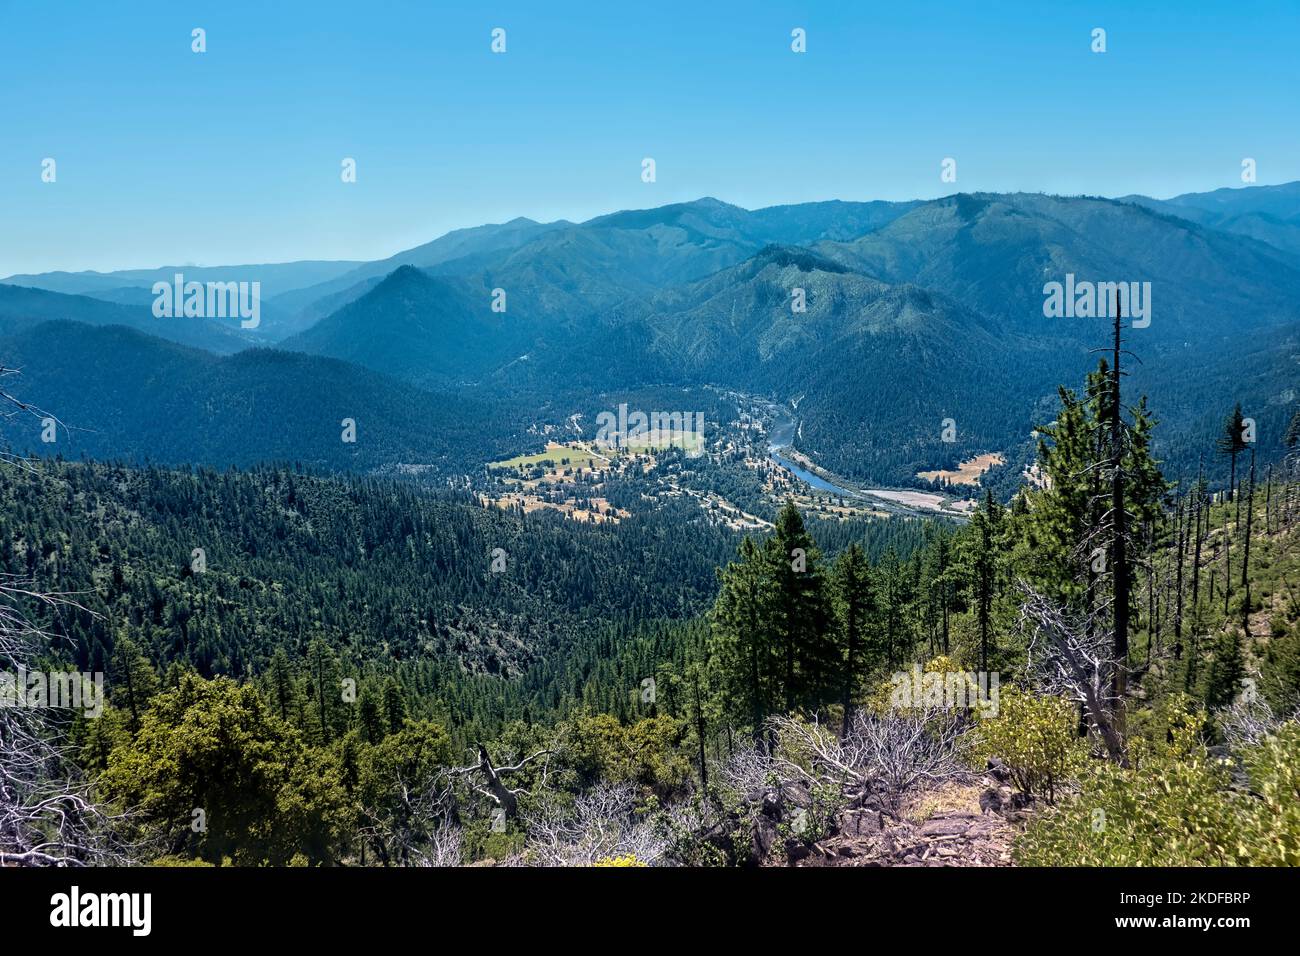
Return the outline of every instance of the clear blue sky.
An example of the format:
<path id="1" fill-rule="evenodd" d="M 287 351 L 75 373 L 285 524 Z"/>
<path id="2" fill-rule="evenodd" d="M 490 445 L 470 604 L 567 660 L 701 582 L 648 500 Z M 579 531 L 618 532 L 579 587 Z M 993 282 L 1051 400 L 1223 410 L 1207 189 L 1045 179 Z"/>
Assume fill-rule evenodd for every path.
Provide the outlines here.
<path id="1" fill-rule="evenodd" d="M 1287 2 L 909 2 L 474 3 L 402 2 L 24 2 L 0 0 L 0 273 L 385 256 L 460 226 L 524 216 L 580 220 L 613 209 L 651 206 L 710 195 L 748 207 L 818 199 L 925 198 L 962 190 L 1168 195 L 1238 185 L 1241 158 L 1255 157 L 1261 184 L 1300 180 L 1300 3 Z M 949 155 L 959 161 L 956 187 L 939 182 L 939 163 Z M 647 155 L 658 161 L 658 182 L 642 184 L 639 163 Z M 507 29 L 508 53 L 490 53 L 490 30 Z M 356 185 L 339 182 L 345 155 L 359 162 Z M 207 30 L 208 53 L 190 53 L 190 30 Z M 808 53 L 789 51 L 793 27 L 807 29 Z M 1108 53 L 1090 52 L 1092 28 L 1107 29 Z M 58 183 L 40 182 L 42 158 L 57 159 Z"/>

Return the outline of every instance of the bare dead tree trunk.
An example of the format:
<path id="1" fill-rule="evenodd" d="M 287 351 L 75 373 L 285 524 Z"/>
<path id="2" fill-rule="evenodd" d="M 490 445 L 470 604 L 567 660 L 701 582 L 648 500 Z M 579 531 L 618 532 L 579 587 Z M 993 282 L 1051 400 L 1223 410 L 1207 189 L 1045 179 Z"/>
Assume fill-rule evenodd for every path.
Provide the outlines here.
<path id="1" fill-rule="evenodd" d="M 1148 633 L 1146 663 L 1150 665 L 1153 645 L 1156 640 L 1158 629 L 1155 579 L 1157 574 L 1156 561 L 1156 550 L 1154 544 L 1153 537 L 1148 524 L 1147 537 L 1147 575 L 1148 603 L 1147 609 L 1148 623 Z"/>
<path id="2" fill-rule="evenodd" d="M 1253 501 L 1255 490 L 1255 450 L 1252 445 L 1249 478 L 1249 488 L 1247 496 L 1245 536 L 1242 569 L 1242 586 L 1244 590 L 1242 616 L 1243 631 L 1249 639 L 1249 617 L 1251 606 L 1251 596 L 1250 583 L 1248 575 L 1251 536 L 1253 520 Z"/>
<path id="3" fill-rule="evenodd" d="M 763 731 L 766 715 L 762 703 L 762 691 L 759 662 L 759 650 L 756 638 L 758 633 L 755 606 L 756 596 L 752 580 L 749 585 L 748 598 L 748 606 L 750 626 L 750 664 L 751 698 L 753 729 L 753 740 L 756 747 L 762 747 Z"/>
<path id="4" fill-rule="evenodd" d="M 1114 706 L 1120 738 L 1123 734 L 1123 710 L 1127 689 L 1130 587 L 1127 548 L 1127 522 L 1123 465 L 1123 450 L 1124 440 L 1121 401 L 1121 323 L 1119 294 L 1116 290 L 1114 317 L 1114 334 L 1111 400 L 1111 503 L 1113 538 L 1112 547 L 1114 646 Z"/>
<path id="5" fill-rule="evenodd" d="M 97 803 L 48 707 L 25 707 L 25 698 L 17 707 L 0 700 L 0 866 L 56 866 L 79 867 L 100 864 L 124 865 L 139 855 L 142 847 L 128 843 L 123 836 L 129 817 L 109 811 Z M 37 669 L 50 650 L 51 636 L 29 621 L 22 607 L 32 602 L 90 613 L 63 595 L 40 593 L 28 582 L 0 574 L 0 673 L 14 674 L 27 667 Z"/>
<path id="6" fill-rule="evenodd" d="M 1175 658 L 1181 658 L 1182 650 L 1182 623 L 1184 592 L 1183 586 L 1184 566 L 1189 525 L 1192 517 L 1190 500 L 1185 499 L 1179 503 L 1179 514 L 1182 515 L 1183 505 L 1186 504 L 1186 515 L 1182 516 L 1176 552 L 1176 560 L 1177 566 L 1175 588 L 1176 592 L 1175 601 L 1174 624 Z"/>
<path id="7" fill-rule="evenodd" d="M 950 601 L 948 587 L 948 583 L 945 577 L 942 590 L 944 599 L 942 613 L 942 628 L 943 652 L 946 657 L 950 652 L 949 639 L 949 611 Z"/>
<path id="8" fill-rule="evenodd" d="M 1272 467 L 1271 463 L 1266 470 L 1266 497 L 1264 510 L 1266 523 L 1265 532 L 1266 536 L 1272 533 L 1271 501 Z"/>
<path id="9" fill-rule="evenodd" d="M 706 754 L 706 725 L 704 707 L 704 703 L 701 692 L 698 668 L 692 668 L 692 681 L 695 698 L 696 716 L 696 731 L 699 745 L 698 751 L 702 793 L 708 793 L 708 776 Z"/>
<path id="10" fill-rule="evenodd" d="M 1196 504 L 1196 527 L 1194 539 L 1192 605 L 1193 613 L 1199 617 L 1199 582 L 1203 540 L 1202 525 L 1203 515 L 1208 517 L 1208 510 L 1203 491 L 1198 481 Z"/>
<path id="11" fill-rule="evenodd" d="M 1226 618 L 1229 612 L 1229 604 L 1232 588 L 1231 583 L 1230 542 L 1229 520 L 1231 511 L 1225 512 L 1223 529 L 1225 562 L 1224 567 L 1224 600 L 1223 611 Z"/>
<path id="12" fill-rule="evenodd" d="M 1099 734 L 1110 758 L 1122 766 L 1127 766 L 1122 737 L 1116 725 L 1116 714 L 1112 703 L 1109 708 L 1101 693 L 1107 685 L 1106 676 L 1117 669 L 1117 662 L 1109 660 L 1105 651 L 1107 637 L 1086 621 L 1076 621 L 1062 608 L 1022 581 L 1019 586 L 1024 597 L 1020 609 L 1020 626 L 1028 635 L 1028 670 L 1039 675 L 1039 681 L 1051 693 L 1065 692 L 1084 706 Z M 1045 636 L 1051 653 L 1039 654 L 1036 649 Z"/>

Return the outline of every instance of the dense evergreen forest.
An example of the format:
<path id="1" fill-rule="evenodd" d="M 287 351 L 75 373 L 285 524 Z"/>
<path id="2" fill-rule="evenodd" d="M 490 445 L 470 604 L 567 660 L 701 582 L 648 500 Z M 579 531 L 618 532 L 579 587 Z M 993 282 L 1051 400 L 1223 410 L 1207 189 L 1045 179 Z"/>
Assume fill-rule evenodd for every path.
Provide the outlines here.
<path id="1" fill-rule="evenodd" d="M 161 863 L 398 865 L 463 863 L 742 864 L 888 856 L 881 834 L 923 833 L 937 801 L 964 795 L 1001 822 L 968 847 L 973 855 L 1004 839 L 1001 860 L 1051 864 L 1300 863 L 1300 579 L 1300 493 L 1294 453 L 1281 468 L 1258 469 L 1254 441 L 1235 408 L 1204 462 L 1230 470 L 1224 491 L 1165 481 L 1151 450 L 1156 425 L 1144 402 L 1122 403 L 1119 379 L 1104 359 L 1038 432 L 1038 458 L 1047 480 L 1001 503 L 990 491 L 968 523 L 811 520 L 788 502 L 769 533 L 742 536 L 710 524 L 685 500 L 613 525 L 486 508 L 474 497 L 386 479 L 317 476 L 289 466 L 233 470 L 139 468 L 91 462 L 8 462 L 0 492 L 0 557 L 6 602 L 6 666 L 105 672 L 108 706 L 102 716 L 58 716 L 32 732 L 62 742 L 39 772 L 19 781 L 17 805 L 35 808 L 12 827 L 0 852 L 21 863 L 57 829 L 41 797 L 51 785 L 72 788 L 92 811 L 61 853 Z M 1300 439 L 1297 415 L 1282 450 Z"/>
<path id="2" fill-rule="evenodd" d="M 123 466 L 51 461 L 7 470 L 0 521 L 0 565 L 5 573 L 78 596 L 75 606 L 33 606 L 37 623 L 60 633 L 59 659 L 82 670 L 109 671 L 119 644 L 129 642 L 161 673 L 184 668 L 205 677 L 263 678 L 278 657 L 299 663 L 316 651 L 329 657 L 331 670 L 352 675 L 364 686 L 395 680 L 418 713 L 443 715 L 466 740 L 506 719 L 566 712 L 581 703 L 626 715 L 627 697 L 610 668 L 651 673 L 657 656 L 645 646 L 673 647 L 682 624 L 705 611 L 716 589 L 715 569 L 734 550 L 736 535 L 707 523 L 693 504 L 665 499 L 651 518 L 586 526 L 543 512 L 529 515 L 482 507 L 470 495 L 430 491 L 412 482 L 308 475 L 286 467 L 239 471 L 134 469 Z M 840 541 L 856 541 L 873 554 L 916 551 L 928 532 L 917 523 L 858 521 L 834 528 Z M 340 734 L 348 718 L 339 707 Z"/>

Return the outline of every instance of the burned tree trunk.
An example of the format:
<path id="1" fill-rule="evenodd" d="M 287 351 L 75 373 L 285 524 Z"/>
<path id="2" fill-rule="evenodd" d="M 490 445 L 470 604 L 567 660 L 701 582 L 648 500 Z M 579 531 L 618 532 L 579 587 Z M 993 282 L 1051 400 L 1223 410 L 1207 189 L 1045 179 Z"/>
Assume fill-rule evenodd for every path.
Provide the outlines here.
<path id="1" fill-rule="evenodd" d="M 1176 550 L 1176 565 L 1174 628 L 1175 659 L 1182 658 L 1182 623 L 1184 594 L 1183 581 L 1188 529 L 1191 519 L 1191 502 L 1187 501 L 1187 513 L 1181 520 Z M 1181 516 L 1183 503 L 1179 503 L 1179 512 Z"/>
<path id="2" fill-rule="evenodd" d="M 1111 447 L 1111 517 L 1113 534 L 1111 562 L 1113 577 L 1113 667 L 1113 703 L 1119 735 L 1123 737 L 1123 711 L 1127 688 L 1129 641 L 1130 586 L 1127 547 L 1127 522 L 1123 465 L 1124 432 L 1121 405 L 1121 321 L 1118 290 L 1115 299 L 1110 437 Z"/>
<path id="3" fill-rule="evenodd" d="M 1253 522 L 1253 501 L 1255 490 L 1255 452 L 1252 446 L 1249 476 L 1249 488 L 1247 496 L 1245 536 L 1242 565 L 1242 586 L 1244 590 L 1243 600 L 1242 621 L 1243 632 L 1249 637 L 1249 617 L 1251 605 L 1251 597 L 1250 582 L 1248 577 L 1251 535 Z"/>

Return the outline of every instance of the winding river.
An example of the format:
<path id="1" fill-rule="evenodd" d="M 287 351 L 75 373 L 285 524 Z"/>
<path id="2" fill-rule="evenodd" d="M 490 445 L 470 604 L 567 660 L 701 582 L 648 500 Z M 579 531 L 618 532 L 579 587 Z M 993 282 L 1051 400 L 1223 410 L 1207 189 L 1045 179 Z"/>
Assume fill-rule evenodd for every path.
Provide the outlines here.
<path id="1" fill-rule="evenodd" d="M 798 465 L 781 453 L 790 448 L 795 433 L 795 421 L 791 419 L 783 419 L 774 424 L 769 435 L 769 457 L 776 463 L 802 480 L 815 489 L 846 497 L 864 497 L 860 492 L 836 485 Z"/>
<path id="2" fill-rule="evenodd" d="M 942 514 L 964 521 L 965 515 L 946 508 L 944 496 L 920 491 L 895 491 L 880 489 L 852 489 L 837 485 L 799 465 L 788 457 L 796 429 L 796 420 L 778 406 L 769 406 L 769 410 L 776 417 L 769 433 L 768 452 L 771 460 L 816 490 L 847 498 L 870 501 L 872 506 L 890 512 L 912 515 L 927 515 Z"/>

